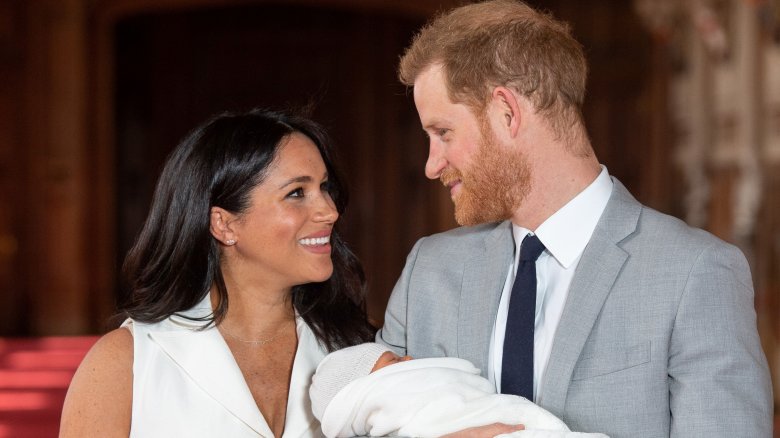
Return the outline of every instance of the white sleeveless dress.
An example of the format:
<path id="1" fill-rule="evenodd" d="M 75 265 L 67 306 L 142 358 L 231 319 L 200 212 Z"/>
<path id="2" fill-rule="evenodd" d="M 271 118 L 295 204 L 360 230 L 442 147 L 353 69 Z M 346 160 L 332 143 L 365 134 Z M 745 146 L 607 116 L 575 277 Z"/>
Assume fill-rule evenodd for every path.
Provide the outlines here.
<path id="1" fill-rule="evenodd" d="M 127 319 L 123 325 L 132 331 L 134 340 L 133 386 L 131 437 L 223 437 L 227 438 L 256 437 L 272 438 L 273 434 L 258 408 L 235 360 L 218 330 L 212 327 L 202 331 L 197 330 L 203 323 L 176 316 L 172 316 L 161 322 L 149 325 Z M 322 437 L 320 425 L 311 412 L 308 390 L 314 370 L 326 353 L 302 318 L 296 318 L 298 342 L 291 378 L 283 438 Z M 209 295 L 199 305 L 181 314 L 193 317 L 211 315 Z"/>

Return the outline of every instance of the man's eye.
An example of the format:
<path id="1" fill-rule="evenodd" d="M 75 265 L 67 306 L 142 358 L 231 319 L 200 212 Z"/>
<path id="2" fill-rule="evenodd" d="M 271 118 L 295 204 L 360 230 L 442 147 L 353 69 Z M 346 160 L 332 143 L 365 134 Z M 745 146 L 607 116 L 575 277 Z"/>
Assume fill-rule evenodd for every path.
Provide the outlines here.
<path id="1" fill-rule="evenodd" d="M 302 197 L 304 196 L 304 192 L 302 188 L 298 188 L 288 193 L 287 197 L 294 198 Z"/>
<path id="2" fill-rule="evenodd" d="M 436 133 L 439 137 L 443 137 L 451 130 L 447 129 L 440 129 L 436 131 Z"/>

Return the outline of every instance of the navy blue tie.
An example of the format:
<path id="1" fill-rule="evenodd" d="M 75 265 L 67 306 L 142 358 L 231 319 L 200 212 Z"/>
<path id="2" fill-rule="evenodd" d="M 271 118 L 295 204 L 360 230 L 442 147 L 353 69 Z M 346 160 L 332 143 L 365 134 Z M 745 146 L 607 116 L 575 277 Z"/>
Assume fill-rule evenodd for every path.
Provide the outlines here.
<path id="1" fill-rule="evenodd" d="M 534 351 L 534 335 L 536 300 L 536 260 L 545 248 L 536 235 L 529 234 L 523 239 L 515 278 L 510 297 L 503 351 L 501 378 L 501 392 L 505 394 L 512 394 L 521 396 L 533 401 Z"/>

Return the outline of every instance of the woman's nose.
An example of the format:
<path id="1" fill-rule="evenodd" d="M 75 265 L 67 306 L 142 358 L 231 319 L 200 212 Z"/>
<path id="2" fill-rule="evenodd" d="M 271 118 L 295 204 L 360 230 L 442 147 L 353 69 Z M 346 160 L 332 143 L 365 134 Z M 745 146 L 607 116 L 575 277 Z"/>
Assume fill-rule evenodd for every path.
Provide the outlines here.
<path id="1" fill-rule="evenodd" d="M 330 195 L 327 193 L 322 193 L 317 203 L 315 214 L 315 219 L 322 222 L 333 223 L 338 219 L 339 215 L 334 202 Z"/>

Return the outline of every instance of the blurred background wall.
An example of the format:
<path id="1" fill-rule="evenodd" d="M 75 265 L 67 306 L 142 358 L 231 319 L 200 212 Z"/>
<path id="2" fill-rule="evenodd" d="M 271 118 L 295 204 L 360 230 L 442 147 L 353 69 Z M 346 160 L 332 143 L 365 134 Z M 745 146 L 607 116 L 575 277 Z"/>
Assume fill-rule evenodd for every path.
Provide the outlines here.
<path id="1" fill-rule="evenodd" d="M 385 303 L 414 241 L 421 236 L 454 227 L 447 191 L 423 177 L 427 149 L 410 94 L 395 79 L 396 62 L 416 29 L 438 11 L 463 2 L 445 0 L 0 0 L 0 336 L 82 335 L 105 332 L 122 290 L 117 271 L 145 216 L 158 172 L 167 154 L 189 130 L 217 111 L 255 107 L 310 108 L 315 119 L 327 126 L 337 145 L 352 192 L 350 208 L 341 222 L 342 232 L 364 263 L 370 286 L 368 312 L 381 325 Z M 774 373 L 776 398 L 780 392 L 780 60 L 778 0 L 528 0 L 572 24 L 573 33 L 584 46 L 591 66 L 584 114 L 599 158 L 642 202 L 704 228 L 744 249 L 753 269 L 760 334 Z"/>

